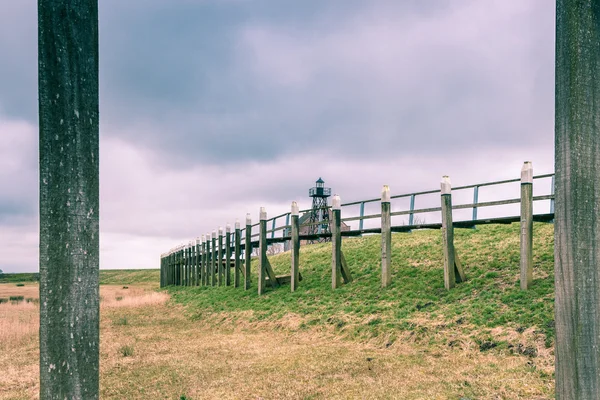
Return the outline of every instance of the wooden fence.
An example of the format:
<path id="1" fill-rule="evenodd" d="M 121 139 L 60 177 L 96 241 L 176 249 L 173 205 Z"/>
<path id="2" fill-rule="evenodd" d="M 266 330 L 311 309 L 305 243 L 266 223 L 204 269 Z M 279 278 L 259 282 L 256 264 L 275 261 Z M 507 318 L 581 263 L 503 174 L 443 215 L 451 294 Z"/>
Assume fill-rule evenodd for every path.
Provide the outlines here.
<path id="1" fill-rule="evenodd" d="M 251 216 L 247 214 L 244 228 L 236 221 L 233 233 L 229 225 L 207 235 L 203 235 L 187 245 L 179 246 L 160 256 L 160 286 L 178 285 L 183 286 L 232 285 L 248 290 L 251 286 L 250 262 L 253 248 L 258 248 L 258 295 L 262 294 L 267 284 L 274 289 L 290 282 L 292 292 L 296 290 L 302 278 L 299 269 L 299 250 L 301 241 L 329 238 L 332 243 L 332 289 L 353 280 L 342 250 L 342 237 L 380 233 L 382 238 L 381 273 L 381 283 L 384 288 L 391 284 L 391 232 L 409 232 L 415 229 L 440 229 L 442 233 L 444 261 L 444 283 L 447 290 L 466 279 L 459 257 L 454 248 L 454 228 L 473 228 L 482 224 L 508 224 L 520 221 L 520 281 L 522 289 L 527 289 L 532 279 L 532 252 L 533 222 L 554 222 L 554 174 L 534 176 L 531 162 L 525 162 L 521 171 L 521 178 L 451 188 L 450 177 L 443 176 L 439 189 L 391 196 L 389 186 L 383 186 L 382 197 L 342 204 L 339 196 L 334 195 L 330 209 L 329 233 L 301 234 L 301 228 L 324 223 L 318 222 L 299 224 L 299 215 L 311 210 L 300 211 L 296 202 L 292 202 L 291 211 L 268 219 L 265 208 L 260 209 L 259 222 L 252 225 Z M 267 258 L 267 249 L 270 244 L 288 242 L 292 252 L 290 275 L 276 276 Z M 480 189 L 500 187 L 520 182 L 520 197 L 479 202 Z M 488 207 L 498 209 L 503 206 L 520 204 L 520 215 L 498 215 L 487 218 L 478 218 L 479 209 Z M 551 178 L 549 193 L 535 196 L 533 192 L 534 181 Z M 415 208 L 416 199 L 439 194 L 438 206 Z M 549 212 L 534 214 L 534 202 L 549 201 Z M 453 196 L 463 197 L 472 192 L 473 202 L 453 204 Z M 426 223 L 415 215 L 439 215 L 440 222 Z M 394 212 L 392 202 L 408 200 L 409 206 Z M 342 218 L 342 210 L 359 206 L 359 213 Z M 471 209 L 470 218 L 453 221 L 457 213 Z M 358 228 L 341 231 L 342 221 L 346 224 L 358 223 Z M 391 220 L 395 217 L 408 217 L 408 222 L 394 225 Z M 380 213 L 365 214 L 366 207 L 380 206 Z M 365 227 L 365 222 L 376 222 L 379 226 Z M 234 275 L 232 283 L 231 268 Z"/>

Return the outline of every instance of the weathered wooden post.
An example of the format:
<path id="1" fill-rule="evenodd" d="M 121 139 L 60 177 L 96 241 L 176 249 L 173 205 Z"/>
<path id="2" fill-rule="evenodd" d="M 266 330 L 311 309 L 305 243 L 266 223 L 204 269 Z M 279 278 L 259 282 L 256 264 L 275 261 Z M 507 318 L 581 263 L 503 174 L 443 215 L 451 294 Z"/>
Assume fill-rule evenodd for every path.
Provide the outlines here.
<path id="1" fill-rule="evenodd" d="M 217 232 L 213 230 L 212 234 L 211 249 L 212 250 L 211 257 L 211 282 L 212 286 L 216 286 L 217 282 L 216 281 L 217 277 L 216 273 L 217 261 L 217 252 L 216 248 L 217 244 Z"/>
<path id="2" fill-rule="evenodd" d="M 97 399 L 99 395 L 99 155 L 98 36 L 98 0 L 65 1 L 38 0 L 38 54 L 40 213 L 39 260 L 40 282 L 40 399 L 71 398 Z"/>
<path id="3" fill-rule="evenodd" d="M 267 214 L 265 208 L 261 206 L 259 217 L 260 224 L 259 225 L 259 255 L 258 278 L 258 295 L 262 295 L 265 289 L 265 281 L 267 258 L 267 247 L 268 247 L 266 238 L 267 230 Z"/>
<path id="4" fill-rule="evenodd" d="M 382 287 L 387 287 L 391 282 L 391 216 L 390 193 L 388 185 L 383 186 L 381 201 L 381 238 L 382 242 L 381 246 L 382 256 L 381 262 L 382 282 Z"/>
<path id="5" fill-rule="evenodd" d="M 451 186 L 451 182 L 449 176 L 443 176 L 441 183 L 441 203 L 442 225 L 442 232 L 444 259 L 444 286 L 448 290 L 454 287 L 456 282 L 462 282 L 466 279 L 454 247 L 454 235 L 452 213 Z"/>
<path id="6" fill-rule="evenodd" d="M 251 268 L 252 241 L 252 226 L 251 217 L 249 213 L 247 213 L 246 218 L 245 241 L 245 253 L 244 258 L 245 268 L 245 272 L 244 289 L 247 290 L 250 288 L 251 284 L 250 272 Z"/>
<path id="7" fill-rule="evenodd" d="M 556 16 L 555 161 L 556 174 L 555 189 L 555 275 L 556 367 L 556 399 L 600 399 L 600 186 L 599 182 L 600 170 L 600 0 L 557 0 Z"/>
<path id="8" fill-rule="evenodd" d="M 202 235 L 201 239 L 202 243 L 202 271 L 203 275 L 202 280 L 204 286 L 208 286 L 209 282 L 209 278 L 208 273 L 209 269 L 208 264 L 209 259 L 208 254 L 208 242 L 207 237 L 206 235 Z"/>
<path id="9" fill-rule="evenodd" d="M 169 286 L 170 284 L 170 275 L 171 257 L 171 252 L 170 250 L 167 254 L 166 259 L 166 286 Z"/>
<path id="10" fill-rule="evenodd" d="M 528 289 L 531 284 L 532 280 L 533 250 L 532 252 L 533 240 L 533 170 L 531 162 L 526 161 L 523 166 L 521 172 L 521 213 L 520 226 L 521 230 L 520 241 L 520 287 L 524 290 Z"/>
<path id="11" fill-rule="evenodd" d="M 177 246 L 175 252 L 175 280 L 174 285 L 177 286 L 179 285 L 180 265 L 180 253 L 179 246 Z"/>
<path id="12" fill-rule="evenodd" d="M 341 199 L 337 194 L 332 197 L 332 215 L 333 219 L 331 224 L 332 244 L 332 289 L 338 288 L 341 284 L 341 265 L 342 261 L 341 248 Z"/>
<path id="13" fill-rule="evenodd" d="M 223 255 L 223 228 L 219 226 L 218 233 L 218 254 L 217 258 L 218 266 L 218 285 L 221 286 L 224 284 L 224 273 L 223 262 L 224 264 Z"/>
<path id="14" fill-rule="evenodd" d="M 234 258 L 234 287 L 237 288 L 240 286 L 241 259 L 241 232 L 240 221 L 236 218 L 235 225 L 234 250 L 235 255 Z"/>
<path id="15" fill-rule="evenodd" d="M 176 256 L 175 252 L 175 249 L 174 247 L 171 251 L 171 255 L 170 276 L 170 285 L 175 285 L 176 280 L 175 277 Z"/>
<path id="16" fill-rule="evenodd" d="M 200 286 L 200 280 L 202 277 L 202 255 L 200 247 L 200 236 L 196 237 L 196 280 L 195 284 L 196 286 Z"/>
<path id="17" fill-rule="evenodd" d="M 227 222 L 225 233 L 225 263 L 224 267 L 225 275 L 225 282 L 226 286 L 231 286 L 231 264 L 230 266 L 231 260 L 231 225 Z"/>
<path id="18" fill-rule="evenodd" d="M 299 208 L 297 202 L 293 200 L 291 207 L 291 291 L 293 292 L 297 289 L 299 282 L 299 249 L 300 245 L 299 236 Z"/>
<path id="19" fill-rule="evenodd" d="M 184 263 L 185 269 L 185 280 L 184 285 L 189 287 L 190 283 L 190 279 L 191 255 L 190 249 L 191 251 L 191 244 L 189 241 L 187 245 L 184 249 L 185 265 Z"/>
<path id="20" fill-rule="evenodd" d="M 160 258 L 160 272 L 159 281 L 160 279 L 159 287 L 162 288 L 163 288 L 163 282 L 164 264 L 164 254 L 161 253 Z"/>
<path id="21" fill-rule="evenodd" d="M 441 183 L 441 201 L 443 252 L 444 254 L 444 282 L 445 288 L 449 290 L 455 286 L 454 258 L 453 227 L 451 192 L 451 184 L 449 176 L 443 176 Z"/>

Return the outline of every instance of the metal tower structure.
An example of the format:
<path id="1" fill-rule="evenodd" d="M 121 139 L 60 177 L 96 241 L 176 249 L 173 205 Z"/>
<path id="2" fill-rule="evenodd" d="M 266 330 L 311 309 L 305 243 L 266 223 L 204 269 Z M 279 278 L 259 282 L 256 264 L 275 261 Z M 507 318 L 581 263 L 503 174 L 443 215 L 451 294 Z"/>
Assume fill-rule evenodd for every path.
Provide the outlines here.
<path id="1" fill-rule="evenodd" d="M 320 177 L 316 182 L 315 187 L 309 189 L 309 196 L 313 198 L 311 211 L 309 216 L 308 223 L 315 224 L 308 226 L 308 234 L 317 234 L 330 232 L 329 217 L 329 210 L 327 200 L 327 198 L 331 196 L 331 188 L 324 187 L 324 182 Z M 312 243 L 320 242 L 324 242 L 328 240 L 326 237 L 311 241 Z"/>

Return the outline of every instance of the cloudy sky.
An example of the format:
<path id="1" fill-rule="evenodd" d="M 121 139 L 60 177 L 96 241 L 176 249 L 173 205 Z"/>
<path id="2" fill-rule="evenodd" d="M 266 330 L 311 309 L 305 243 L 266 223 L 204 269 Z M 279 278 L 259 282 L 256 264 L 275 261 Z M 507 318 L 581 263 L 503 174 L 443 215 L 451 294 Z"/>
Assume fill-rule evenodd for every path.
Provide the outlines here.
<path id="1" fill-rule="evenodd" d="M 292 200 L 297 200 L 302 208 L 310 207 L 309 188 L 320 175 L 343 202 L 378 197 L 383 184 L 388 184 L 393 194 L 438 188 L 441 175 L 449 174 L 455 186 L 518 177 L 523 160 L 532 160 L 535 174 L 553 172 L 554 80 L 554 2 L 545 0 L 303 0 L 100 0 L 100 62 L 101 268 L 157 268 L 160 252 L 251 213 L 255 220 L 261 205 L 272 215 L 287 211 Z M 0 268 L 6 272 L 38 271 L 37 1 L 33 0 L 0 1 Z"/>

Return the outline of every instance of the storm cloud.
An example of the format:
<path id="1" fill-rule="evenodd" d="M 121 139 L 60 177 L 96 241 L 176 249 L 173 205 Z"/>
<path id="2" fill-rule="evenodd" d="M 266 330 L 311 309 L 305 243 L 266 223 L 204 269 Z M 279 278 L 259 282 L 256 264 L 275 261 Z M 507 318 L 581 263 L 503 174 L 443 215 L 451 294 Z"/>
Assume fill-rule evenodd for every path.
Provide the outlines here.
<path id="1" fill-rule="evenodd" d="M 536 173 L 553 171 L 554 52 L 554 4 L 543 0 L 521 1 L 317 1 L 171 0 L 100 1 L 101 268 L 157 267 L 159 253 L 179 243 L 267 206 L 270 213 L 287 211 L 293 199 L 309 206 L 307 190 L 320 175 L 347 201 L 377 197 L 382 184 L 390 184 L 393 193 L 436 188 L 441 174 L 450 174 L 457 184 L 517 177 L 523 160 L 533 160 Z M 0 246 L 0 269 L 37 271 L 38 194 L 37 149 L 37 4 L 29 0 L 0 4 L 0 231 L 4 237 L 22 237 L 17 251 L 4 242 Z"/>

